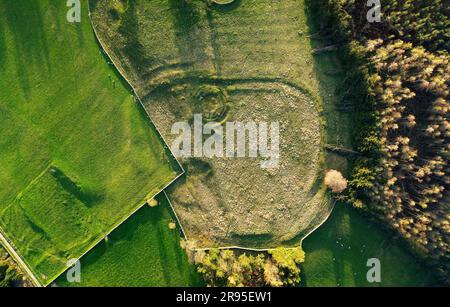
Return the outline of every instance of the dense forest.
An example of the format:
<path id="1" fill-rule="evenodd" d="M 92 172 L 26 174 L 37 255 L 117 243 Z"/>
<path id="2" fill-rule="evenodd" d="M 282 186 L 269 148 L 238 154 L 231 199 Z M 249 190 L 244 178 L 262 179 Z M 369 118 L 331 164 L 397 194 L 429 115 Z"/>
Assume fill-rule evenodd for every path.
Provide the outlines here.
<path id="1" fill-rule="evenodd" d="M 322 16 L 320 35 L 329 39 L 338 45 L 344 68 L 347 74 L 343 84 L 342 109 L 354 113 L 354 148 L 362 154 L 354 162 L 353 172 L 349 182 L 349 198 L 353 205 L 369 212 L 384 221 L 410 244 L 416 252 L 435 264 L 441 276 L 448 282 L 450 247 L 449 243 L 450 223 L 449 197 L 450 179 L 449 159 L 450 135 L 449 110 L 450 65 L 449 61 L 450 39 L 450 4 L 443 0 L 406 0 L 382 1 L 379 21 L 368 22 L 371 13 L 376 14 L 377 10 L 370 11 L 366 0 L 310 0 L 310 10 Z"/>

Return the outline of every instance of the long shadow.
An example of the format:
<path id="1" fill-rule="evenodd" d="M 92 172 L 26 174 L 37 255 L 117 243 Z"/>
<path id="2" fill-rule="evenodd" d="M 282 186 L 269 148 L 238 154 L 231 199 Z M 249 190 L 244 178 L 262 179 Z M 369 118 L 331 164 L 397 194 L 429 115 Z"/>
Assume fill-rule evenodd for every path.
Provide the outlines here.
<path id="1" fill-rule="evenodd" d="M 323 102 L 323 115 L 326 122 L 324 134 L 326 143 L 344 147 L 351 148 L 351 113 L 347 113 L 339 111 L 340 98 L 338 94 L 340 94 L 344 85 L 342 80 L 345 80 L 345 72 L 340 69 L 339 57 L 336 51 L 315 55 L 313 56 L 313 64 L 315 77 L 319 82 L 319 94 Z M 307 18 L 307 25 L 311 34 L 322 31 L 321 17 L 320 12 L 316 12 L 310 5 L 314 0 L 306 0 L 305 11 L 305 15 Z M 326 163 L 328 168 L 334 168 L 346 173 L 347 169 L 347 161 L 333 153 L 325 153 Z M 322 40 L 311 39 L 310 43 L 312 48 L 321 47 L 333 43 Z"/>
<path id="2" fill-rule="evenodd" d="M 51 174 L 65 190 L 76 198 L 82 203 L 89 207 L 90 207 L 102 201 L 104 197 L 94 192 L 80 186 L 69 177 L 61 170 L 54 166 L 49 169 Z"/>
<path id="3" fill-rule="evenodd" d="M 190 55 L 196 48 L 194 40 L 195 34 L 194 28 L 196 24 L 200 21 L 200 17 L 198 12 L 193 4 L 184 1 L 174 0 L 169 0 L 171 11 L 173 15 L 174 19 L 174 27 L 176 31 L 177 46 L 181 55 L 186 56 Z"/>
<path id="4" fill-rule="evenodd" d="M 346 247 L 338 246 L 337 242 L 335 248 L 333 248 L 332 252 L 334 260 L 334 273 L 337 286 L 343 286 L 343 280 L 345 277 L 345 260 L 346 256 L 343 250 Z M 343 237 L 346 235 L 344 233 L 340 233 L 337 231 L 339 228 L 339 222 L 343 222 L 345 213 L 342 209 L 340 210 L 335 210 L 334 214 L 336 215 L 333 220 L 335 224 L 333 228 L 336 230 L 336 234 L 338 234 Z M 347 240 L 344 240 L 346 238 L 340 238 L 344 241 L 339 244 L 345 244 Z"/>
<path id="5" fill-rule="evenodd" d="M 149 219 L 154 226 L 162 217 L 162 212 L 159 208 L 155 208 L 150 212 L 144 210 L 150 210 L 147 208 L 142 208 L 111 233 L 108 237 L 108 242 L 103 240 L 89 251 L 81 260 L 82 270 L 89 270 L 91 266 L 93 266 L 103 257 L 108 255 L 110 248 L 114 248 L 114 245 L 125 241 L 129 243 L 133 241 L 136 233 L 141 225 L 145 225 Z M 59 279 L 60 282 L 63 282 L 64 273 Z"/>
<path id="6" fill-rule="evenodd" d="M 220 75 L 223 65 L 223 58 L 220 51 L 220 47 L 218 43 L 218 33 L 216 24 L 214 20 L 214 11 L 216 11 L 223 14 L 231 11 L 237 9 L 241 5 L 242 1 L 240 0 L 236 0 L 232 3 L 227 5 L 221 5 L 213 3 L 207 9 L 206 15 L 208 23 L 209 28 L 211 33 L 210 38 L 211 45 L 213 49 L 214 61 L 214 65 L 216 70 L 216 74 Z"/>
<path id="7" fill-rule="evenodd" d="M 357 213 L 353 208 L 349 208 L 350 222 L 349 221 L 350 227 L 349 238 L 349 242 L 353 244 L 352 248 L 361 250 L 361 253 L 356 257 L 352 257 L 351 261 L 352 270 L 354 274 L 353 278 L 356 286 L 362 286 L 367 285 L 367 279 L 366 275 L 368 268 L 366 268 L 367 259 L 375 257 L 379 257 L 380 250 L 376 250 L 376 254 L 372 255 L 366 255 L 366 247 L 370 246 L 371 241 L 376 240 L 375 234 L 371 237 L 364 236 L 364 233 L 370 234 L 371 232 L 375 233 L 377 230 L 372 223 L 368 220 L 362 220 L 353 218 Z M 367 243 L 365 242 L 367 238 Z"/>
<path id="8" fill-rule="evenodd" d="M 134 71 L 140 71 L 147 67 L 152 67 L 159 62 L 157 58 L 151 58 L 147 55 L 143 46 L 138 40 L 139 35 L 139 31 L 143 30 L 138 26 L 137 7 L 136 1 L 128 1 L 128 7 L 126 11 L 122 16 L 122 23 L 119 29 L 119 33 L 126 39 L 125 47 L 121 50 L 129 59 L 131 64 Z M 90 9 L 94 11 L 95 7 Z"/>
<path id="9" fill-rule="evenodd" d="M 169 0 L 170 10 L 173 16 L 173 28 L 175 29 L 176 43 L 180 57 L 184 59 L 190 59 L 194 60 L 207 58 L 203 50 L 206 42 L 202 39 L 200 27 L 201 19 L 201 10 L 205 9 L 204 4 L 197 2 L 191 2 L 175 0 Z"/>
<path id="10" fill-rule="evenodd" d="M 313 56 L 313 62 L 315 78 L 319 81 L 319 94 L 322 100 L 323 106 L 323 114 L 326 123 L 324 134 L 324 142 L 329 143 L 329 142 L 346 147 L 350 146 L 349 141 L 344 134 L 347 128 L 345 118 L 335 110 L 338 102 L 336 93 L 344 76 L 339 73 L 333 76 L 328 75 L 328 70 L 336 70 L 338 66 L 336 54 L 330 53 L 317 55 Z M 335 229 L 335 238 L 334 242 L 339 242 L 338 235 L 342 237 L 340 242 L 335 244 L 332 250 L 334 261 L 333 260 L 334 275 L 337 285 L 342 286 L 347 278 L 345 275 L 345 266 L 349 256 L 346 244 L 349 244 L 349 238 L 344 238 L 345 233 L 339 233 L 339 222 L 344 220 L 346 212 L 337 203 L 337 208 L 334 209 L 332 221 L 335 224 L 332 229 Z M 309 4 L 312 0 L 306 0 L 305 11 L 305 15 L 307 18 L 307 24 L 310 34 L 321 31 L 320 14 L 312 10 Z M 347 163 L 343 160 L 325 153 L 326 162 L 325 167 L 341 170 L 343 173 L 347 173 Z M 310 43 L 312 48 L 319 46 L 325 42 L 319 42 L 311 39 Z M 354 226 L 350 220 L 350 232 Z"/>
<path id="11" fill-rule="evenodd" d="M 168 211 L 171 217 L 174 221 L 176 220 L 176 216 L 171 207 L 167 198 L 164 193 L 160 193 L 160 194 L 156 196 L 157 201 L 159 202 L 161 207 L 166 208 L 165 210 L 169 210 Z M 179 273 L 182 274 L 187 260 L 186 255 L 182 252 L 180 253 L 175 253 L 175 263 Z M 180 231 L 180 235 L 177 235 L 177 243 L 180 239 L 179 236 L 181 236 L 181 229 Z M 165 278 L 167 282 L 168 281 L 170 277 L 169 278 Z"/>
<path id="12" fill-rule="evenodd" d="M 129 219 L 113 232 L 110 236 L 113 242 L 118 241 L 132 241 L 134 237 L 136 232 L 140 227 L 142 225 L 144 225 L 149 222 L 156 227 L 158 222 L 162 217 L 162 211 L 159 207 L 151 209 L 145 207 L 142 208 Z"/>
<path id="13" fill-rule="evenodd" d="M 193 282 L 189 286 L 204 286 L 199 276 L 196 271 L 194 266 L 185 266 L 188 261 L 187 256 L 184 252 L 175 252 L 175 262 L 177 270 L 180 275 L 184 275 L 188 274 L 190 276 L 189 280 Z M 160 193 L 156 198 L 160 204 L 160 206 L 167 209 L 173 221 L 177 220 L 175 213 L 170 206 L 169 201 L 164 193 Z M 181 236 L 183 235 L 180 229 L 180 233 L 177 237 L 176 241 L 179 242 Z M 167 281 L 170 281 L 170 276 L 164 279 Z M 172 283 L 169 285 L 174 286 L 174 284 Z M 165 266 L 168 267 L 170 266 Z"/>
<path id="14" fill-rule="evenodd" d="M 74 26 L 76 27 L 77 31 L 77 35 L 78 41 L 81 47 L 84 47 L 85 43 L 84 33 L 83 28 L 83 24 L 81 23 L 75 23 Z"/>
<path id="15" fill-rule="evenodd" d="M 164 231 L 160 228 L 165 226 L 158 225 L 157 228 L 157 240 L 159 255 L 159 259 L 161 260 L 163 277 L 166 283 L 166 285 L 170 285 L 171 283 L 172 278 L 170 273 L 168 269 L 163 269 L 169 267 L 168 263 L 167 265 L 168 257 L 166 243 L 164 239 Z"/>
<path id="16" fill-rule="evenodd" d="M 170 272 L 166 268 L 171 266 L 165 263 L 168 261 L 167 245 L 166 247 L 167 242 L 164 240 L 165 236 L 165 231 L 161 228 L 167 226 L 159 224 L 163 217 L 163 210 L 167 210 L 166 203 L 167 202 L 163 202 L 162 194 L 155 198 L 160 202 L 159 206 L 150 210 L 146 217 L 151 223 L 154 227 L 156 231 L 157 245 L 159 257 L 158 257 L 161 261 L 163 277 L 167 285 L 170 285 L 172 278 Z"/>
<path id="17" fill-rule="evenodd" d="M 214 19 L 213 13 L 209 8 L 207 11 L 207 19 L 211 34 L 210 37 L 211 44 L 213 49 L 214 63 L 216 71 L 216 74 L 220 75 L 222 69 L 223 63 L 222 65 L 223 61 L 220 51 L 219 45 L 217 41 L 218 40 L 218 36 L 217 29 Z"/>
<path id="18" fill-rule="evenodd" d="M 66 2 L 64 1 L 53 1 L 52 4 L 55 8 L 57 12 L 65 12 L 67 9 Z M 56 29 L 55 33 L 61 33 L 62 29 L 61 19 L 59 18 L 55 18 L 54 21 L 55 21 Z"/>
<path id="19" fill-rule="evenodd" d="M 9 49 L 14 49 L 15 53 L 16 65 L 18 71 L 17 74 L 21 84 L 22 90 L 27 98 L 31 92 L 31 86 L 27 68 L 32 65 L 40 67 L 39 71 L 41 74 L 45 73 L 44 67 L 46 68 L 46 72 L 50 73 L 51 69 L 47 36 L 43 20 L 43 13 L 39 1 L 19 0 L 13 1 L 3 1 L 2 3 L 6 16 L 6 20 L 13 39 L 14 47 Z"/>
<path id="20" fill-rule="evenodd" d="M 5 35 L 3 28 L 3 26 L 1 20 L 0 21 L 0 71 L 4 66 L 4 62 L 6 51 L 6 43 L 4 39 Z M 4 14 L 3 12 L 0 6 L 0 14 Z"/>

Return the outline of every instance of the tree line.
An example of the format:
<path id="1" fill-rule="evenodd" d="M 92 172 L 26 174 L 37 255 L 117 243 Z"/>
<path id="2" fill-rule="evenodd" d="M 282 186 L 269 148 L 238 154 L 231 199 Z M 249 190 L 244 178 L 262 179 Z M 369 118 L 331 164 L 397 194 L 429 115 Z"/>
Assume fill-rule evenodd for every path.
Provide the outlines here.
<path id="1" fill-rule="evenodd" d="M 347 72 L 343 85 L 341 100 L 344 109 L 353 111 L 354 133 L 354 148 L 362 154 L 354 160 L 352 175 L 349 181 L 349 198 L 354 206 L 366 210 L 384 221 L 411 245 L 419 253 L 436 264 L 443 277 L 448 278 L 450 270 L 450 218 L 449 203 L 450 171 L 449 166 L 450 134 L 449 111 L 450 66 L 449 7 L 443 0 L 394 0 L 381 2 L 381 23 L 368 23 L 367 18 L 367 0 L 309 0 L 310 11 L 321 15 L 322 24 L 320 34 L 329 38 L 341 46 L 339 50 L 343 64 Z"/>
<path id="2" fill-rule="evenodd" d="M 300 265 L 305 261 L 305 254 L 300 247 L 294 248 L 284 248 L 282 247 L 270 250 L 264 253 L 246 252 L 228 249 L 223 250 L 215 249 L 206 250 L 195 250 L 196 245 L 195 241 L 182 241 L 182 246 L 187 253 L 190 262 L 196 265 L 198 271 L 202 276 L 208 286 L 217 287 L 267 287 L 298 286 L 301 280 L 300 275 Z"/>

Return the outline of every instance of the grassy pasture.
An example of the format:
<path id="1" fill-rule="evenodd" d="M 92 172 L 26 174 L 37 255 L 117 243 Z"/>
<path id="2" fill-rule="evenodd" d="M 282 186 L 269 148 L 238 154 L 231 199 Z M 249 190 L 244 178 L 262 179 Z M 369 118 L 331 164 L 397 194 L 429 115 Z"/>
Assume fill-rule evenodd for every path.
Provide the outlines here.
<path id="1" fill-rule="evenodd" d="M 119 76 L 100 51 L 89 21 L 86 1 L 82 1 L 82 22 L 71 24 L 66 21 L 67 8 L 64 1 L 36 0 L 1 0 L 0 5 L 0 184 L 0 225 L 21 256 L 43 285 L 47 284 L 65 270 L 67 259 L 79 257 L 139 207 L 149 195 L 153 195 L 177 176 L 180 170 L 163 146 L 160 136 Z"/>
<path id="2" fill-rule="evenodd" d="M 398 240 L 394 238 L 392 233 L 383 229 L 378 224 L 371 221 L 346 205 L 338 203 L 335 208 L 331 217 L 328 221 L 309 237 L 304 240 L 303 247 L 306 253 L 306 260 L 303 266 L 302 277 L 303 284 L 310 287 L 347 287 L 358 286 L 362 287 L 371 286 L 415 286 L 430 286 L 435 282 L 430 271 L 410 255 Z M 379 258 L 381 265 L 381 283 L 369 283 L 365 277 L 369 269 L 366 265 L 369 258 Z"/>
<path id="3" fill-rule="evenodd" d="M 142 287 L 153 286 L 157 287 L 166 286 L 201 286 L 202 282 L 193 265 L 188 264 L 186 253 L 181 249 L 179 242 L 180 240 L 179 229 L 169 230 L 169 223 L 174 221 L 171 209 L 163 193 L 157 197 L 159 205 L 153 209 L 148 206 L 143 207 L 133 216 L 108 236 L 108 240 L 101 243 L 81 259 L 81 283 L 77 284 L 67 282 L 65 274 L 61 275 L 56 281 L 56 285 L 66 287 L 75 286 L 97 286 L 101 287 L 110 286 Z"/>

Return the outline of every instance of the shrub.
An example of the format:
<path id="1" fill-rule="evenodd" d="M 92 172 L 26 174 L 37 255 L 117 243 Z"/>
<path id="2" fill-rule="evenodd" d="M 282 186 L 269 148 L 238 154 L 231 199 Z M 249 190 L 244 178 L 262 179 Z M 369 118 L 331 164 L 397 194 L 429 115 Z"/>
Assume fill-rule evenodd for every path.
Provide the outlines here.
<path id="1" fill-rule="evenodd" d="M 325 177 L 325 185 L 330 188 L 333 192 L 334 193 L 342 193 L 347 187 L 347 181 L 339 171 L 333 170 L 329 170 L 331 171 L 328 171 Z"/>
<path id="2" fill-rule="evenodd" d="M 158 206 L 159 204 L 157 200 L 155 199 L 149 199 L 151 200 L 147 200 L 148 207 L 149 206 L 153 208 Z"/>

